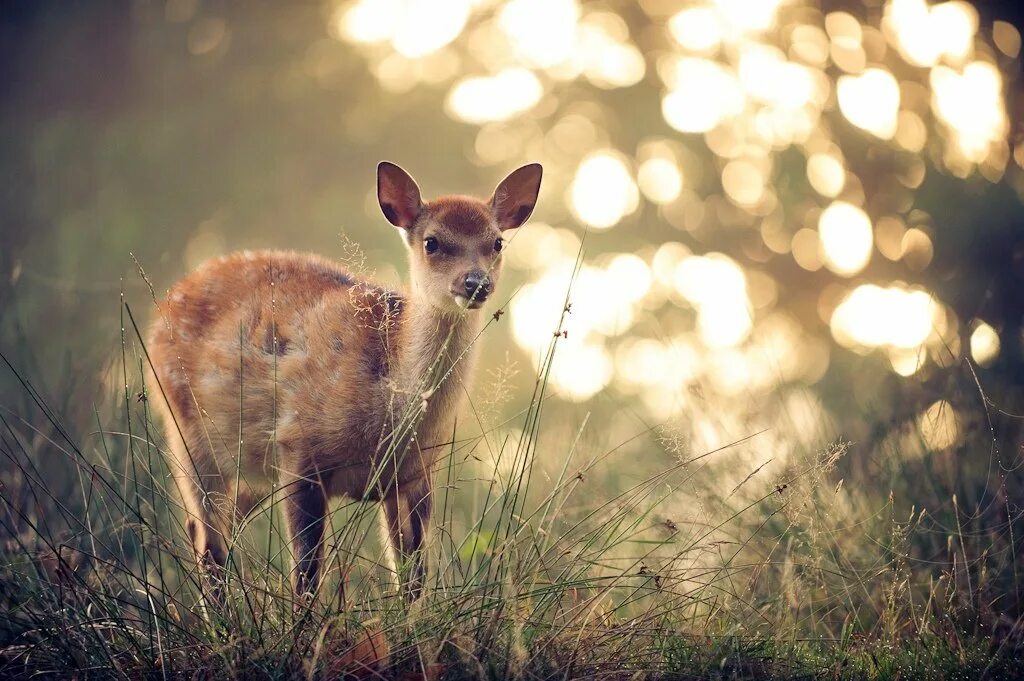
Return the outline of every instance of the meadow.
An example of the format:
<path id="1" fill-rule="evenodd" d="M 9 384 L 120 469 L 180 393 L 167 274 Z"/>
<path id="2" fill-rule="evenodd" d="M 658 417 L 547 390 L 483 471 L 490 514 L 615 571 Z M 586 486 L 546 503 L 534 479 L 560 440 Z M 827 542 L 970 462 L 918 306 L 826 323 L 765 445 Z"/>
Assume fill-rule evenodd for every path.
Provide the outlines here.
<path id="1" fill-rule="evenodd" d="M 528 400 L 502 411 L 474 400 L 437 473 L 440 515 L 429 544 L 429 585 L 422 599 L 409 604 L 380 542 L 376 504 L 338 503 L 328 532 L 328 575 L 315 602 L 296 605 L 290 587 L 290 564 L 278 507 L 280 491 L 265 496 L 233 529 L 223 605 L 203 600 L 202 583 L 183 524 L 181 504 L 170 481 L 164 442 L 141 379 L 147 356 L 132 306 L 123 303 L 121 349 L 111 371 L 110 394 L 92 406 L 92 422 L 68 421 L 60 404 L 16 364 L 30 365 L 29 357 L 4 357 L 5 380 L 19 386 L 21 401 L 3 412 L 3 622 L 0 628 L 0 667 L 9 678 L 48 676 L 90 678 L 636 678 L 1018 678 L 1021 650 L 1020 497 L 1019 419 L 991 407 L 967 364 L 960 388 L 976 401 L 979 418 L 963 444 L 943 460 L 916 461 L 898 448 L 877 451 L 867 470 L 853 474 L 847 460 L 858 446 L 840 439 L 798 452 L 768 476 L 735 453 L 767 433 L 760 430 L 711 450 L 695 450 L 668 424 L 651 424 L 623 437 L 609 433 L 591 411 L 561 407 L 551 400 L 547 375 L 561 348 L 554 335 Z M 502 394 L 503 375 L 496 371 L 477 394 Z M 773 429 L 795 438 L 782 417 Z M 864 475 L 890 482 L 867 487 Z"/>

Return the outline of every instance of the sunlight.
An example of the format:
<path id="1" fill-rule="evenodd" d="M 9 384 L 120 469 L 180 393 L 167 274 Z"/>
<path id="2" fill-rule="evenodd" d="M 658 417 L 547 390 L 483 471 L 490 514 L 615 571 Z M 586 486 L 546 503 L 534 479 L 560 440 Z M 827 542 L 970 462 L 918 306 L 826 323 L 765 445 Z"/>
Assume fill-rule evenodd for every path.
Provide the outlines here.
<path id="1" fill-rule="evenodd" d="M 846 182 L 846 173 L 842 161 L 831 154 L 825 153 L 815 153 L 808 158 L 806 169 L 807 178 L 812 187 L 821 195 L 832 199 L 841 192 Z"/>
<path id="2" fill-rule="evenodd" d="M 678 58 L 666 67 L 669 92 L 662 98 L 662 111 L 666 122 L 676 130 L 688 133 L 707 132 L 726 119 L 741 113 L 745 106 L 745 97 L 736 75 L 728 68 L 711 60 L 696 58 Z"/>
<path id="3" fill-rule="evenodd" d="M 1000 341 L 998 333 L 991 325 L 979 320 L 976 325 L 970 337 L 970 348 L 971 356 L 978 365 L 985 367 L 993 363 L 1000 353 Z"/>
<path id="4" fill-rule="evenodd" d="M 757 205 L 764 195 L 767 178 L 756 163 L 748 160 L 736 160 L 727 163 L 722 172 L 722 185 L 728 197 L 738 205 L 748 207 Z"/>
<path id="5" fill-rule="evenodd" d="M 866 350 L 881 347 L 892 347 L 906 349 L 918 348 L 928 340 L 942 314 L 942 310 L 931 295 L 924 290 L 908 288 L 899 284 L 884 288 L 873 284 L 864 284 L 855 288 L 834 310 L 830 323 L 833 336 L 841 345 L 855 349 Z"/>
<path id="6" fill-rule="evenodd" d="M 961 432 L 958 415 L 950 403 L 944 399 L 935 402 L 924 411 L 918 418 L 918 427 L 922 438 L 927 448 L 932 451 L 940 451 L 954 446 L 960 442 Z"/>
<path id="7" fill-rule="evenodd" d="M 531 109 L 540 101 L 543 91 L 541 83 L 531 71 L 521 68 L 508 68 L 492 76 L 470 77 L 457 82 L 450 91 L 446 102 L 447 108 L 452 115 L 466 122 L 477 123 L 506 120 Z"/>
<path id="8" fill-rule="evenodd" d="M 992 143 L 1005 138 L 1009 128 L 1002 93 L 1002 78 L 999 72 L 993 65 L 986 62 L 971 62 L 960 73 L 944 66 L 939 66 L 932 70 L 930 79 L 933 90 L 933 107 L 936 113 L 952 130 L 958 148 L 967 159 L 977 163 L 985 159 Z"/>
<path id="9" fill-rule="evenodd" d="M 712 7 L 702 6 L 684 8 L 669 20 L 668 26 L 672 36 L 680 46 L 692 52 L 702 53 L 711 51 L 718 47 L 722 39 L 723 29 L 717 13 Z"/>
<path id="10" fill-rule="evenodd" d="M 663 157 L 654 157 L 643 162 L 638 169 L 637 182 L 640 189 L 649 200 L 658 204 L 665 204 L 670 203 L 676 199 L 682 190 L 683 180 L 681 171 L 673 160 Z"/>
<path id="11" fill-rule="evenodd" d="M 731 347 L 742 343 L 750 333 L 753 323 L 750 303 L 746 288 L 746 278 L 742 269 L 730 258 L 720 253 L 711 253 L 705 256 L 691 256 L 684 259 L 675 267 L 674 280 L 677 291 L 698 310 L 697 329 L 702 341 L 709 347 Z"/>
<path id="12" fill-rule="evenodd" d="M 955 0 L 930 6 L 923 0 L 892 0 L 886 7 L 883 26 L 889 33 L 904 59 L 915 66 L 929 67 L 935 65 L 940 59 L 945 58 L 953 63 L 960 63 L 969 56 L 973 49 L 974 36 L 978 27 L 978 17 L 976 9 L 968 3 Z"/>
<path id="13" fill-rule="evenodd" d="M 577 23 L 580 15 L 578 3 L 573 0 L 511 0 L 503 5 L 497 16 L 498 25 L 509 40 L 516 54 L 530 65 L 541 68 L 550 68 L 568 60 L 574 53 Z"/>
<path id="14" fill-rule="evenodd" d="M 886 70 L 875 68 L 868 68 L 859 76 L 848 75 L 839 77 L 837 84 L 837 94 L 841 112 L 852 124 L 882 139 L 890 139 L 896 133 L 900 101 L 900 93 L 899 86 L 894 76 Z"/>
<path id="15" fill-rule="evenodd" d="M 569 191 L 571 209 L 577 218 L 594 229 L 605 230 L 614 226 L 637 208 L 639 201 L 638 189 L 622 156 L 612 151 L 601 151 L 590 155 L 581 162 L 577 169 Z"/>
<path id="16" fill-rule="evenodd" d="M 360 0 L 350 5 L 343 6 L 335 13 L 332 23 L 335 34 L 358 43 L 376 43 L 390 40 L 393 48 L 405 57 L 414 58 L 425 56 L 449 44 L 460 35 L 470 17 L 471 5 L 468 0 Z"/>
<path id="17" fill-rule="evenodd" d="M 862 270 L 869 261 L 873 244 L 872 224 L 864 211 L 858 207 L 843 201 L 835 201 L 822 212 L 819 221 L 819 235 L 826 265 L 832 271 L 845 276 L 851 276 Z"/>

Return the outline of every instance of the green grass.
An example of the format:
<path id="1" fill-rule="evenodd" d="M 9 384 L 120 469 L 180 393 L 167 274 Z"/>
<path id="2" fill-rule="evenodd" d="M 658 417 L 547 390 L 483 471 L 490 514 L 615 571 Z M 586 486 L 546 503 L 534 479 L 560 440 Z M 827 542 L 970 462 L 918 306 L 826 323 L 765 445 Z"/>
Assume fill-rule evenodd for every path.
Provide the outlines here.
<path id="1" fill-rule="evenodd" d="M 1021 678 L 1016 659 L 1024 655 L 1020 573 L 1020 473 L 1012 467 L 1015 444 L 982 427 L 948 459 L 923 462 L 880 449 L 873 454 L 890 476 L 883 485 L 852 474 L 844 441 L 791 457 L 769 480 L 752 468 L 727 495 L 715 487 L 733 449 L 760 435 L 755 432 L 713 452 L 687 452 L 663 426 L 642 426 L 618 440 L 547 398 L 546 376 L 558 350 L 556 336 L 529 396 L 504 422 L 469 408 L 473 426 L 452 445 L 437 469 L 436 517 L 429 550 L 430 588 L 412 606 L 402 597 L 378 538 L 375 506 L 339 502 L 330 521 L 327 578 L 316 602 L 296 610 L 289 587 L 289 561 L 273 493 L 238 525 L 231 545 L 224 606 L 206 606 L 165 459 L 166 446 L 141 387 L 146 355 L 127 312 L 121 351 L 107 373 L 112 395 L 84 417 L 60 389 L 45 394 L 7 353 L 3 358 L 6 392 L 19 400 L 0 409 L 0 676 L 106 678 L 517 678 L 842 679 Z"/>

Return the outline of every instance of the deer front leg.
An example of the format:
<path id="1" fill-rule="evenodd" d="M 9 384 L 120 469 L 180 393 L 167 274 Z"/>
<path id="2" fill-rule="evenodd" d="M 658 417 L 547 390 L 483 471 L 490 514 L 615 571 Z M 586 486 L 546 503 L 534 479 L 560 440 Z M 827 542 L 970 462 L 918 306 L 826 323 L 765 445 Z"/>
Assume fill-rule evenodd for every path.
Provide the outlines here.
<path id="1" fill-rule="evenodd" d="M 323 545 L 323 536 L 327 506 L 326 494 L 317 474 L 297 475 L 290 474 L 282 476 L 282 488 L 285 493 L 284 506 L 285 520 L 292 552 L 293 566 L 292 582 L 295 594 L 300 600 L 315 592 L 318 585 Z"/>
<path id="2" fill-rule="evenodd" d="M 426 572 L 425 565 L 425 541 L 432 512 L 431 483 L 426 480 L 415 482 L 411 487 L 395 489 L 383 499 L 383 505 L 388 536 L 388 541 L 401 577 L 402 573 L 407 570 L 406 594 L 409 600 L 415 600 L 420 596 Z"/>

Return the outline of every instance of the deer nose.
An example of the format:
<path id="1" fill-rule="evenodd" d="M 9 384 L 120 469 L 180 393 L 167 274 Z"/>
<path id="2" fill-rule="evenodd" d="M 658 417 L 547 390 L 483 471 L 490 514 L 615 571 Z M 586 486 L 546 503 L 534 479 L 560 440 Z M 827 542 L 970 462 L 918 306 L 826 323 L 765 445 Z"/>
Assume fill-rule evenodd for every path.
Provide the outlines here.
<path id="1" fill-rule="evenodd" d="M 485 272 L 478 270 L 470 272 L 465 278 L 464 285 L 467 298 L 474 299 L 481 302 L 487 299 L 491 292 L 492 288 L 492 284 L 491 280 Z"/>

